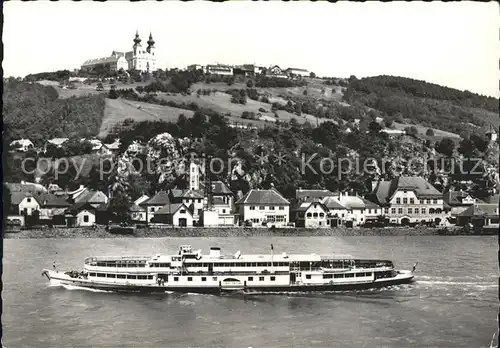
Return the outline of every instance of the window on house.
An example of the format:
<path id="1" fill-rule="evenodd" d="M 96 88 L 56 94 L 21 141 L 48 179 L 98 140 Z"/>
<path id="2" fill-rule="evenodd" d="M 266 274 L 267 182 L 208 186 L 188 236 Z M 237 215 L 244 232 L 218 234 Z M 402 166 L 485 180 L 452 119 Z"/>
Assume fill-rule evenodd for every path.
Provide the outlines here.
<path id="1" fill-rule="evenodd" d="M 437 200 L 435 198 L 433 201 L 433 204 L 437 204 Z"/>
<path id="2" fill-rule="evenodd" d="M 421 212 L 422 214 L 426 214 L 426 208 L 421 208 Z"/>
<path id="3" fill-rule="evenodd" d="M 389 208 L 384 208 L 384 214 L 388 214 L 389 212 Z"/>
<path id="4" fill-rule="evenodd" d="M 391 208 L 391 214 L 396 214 L 396 208 Z"/>
<path id="5" fill-rule="evenodd" d="M 324 213 L 319 213 L 320 218 L 321 217 L 324 217 Z"/>
<path id="6" fill-rule="evenodd" d="M 308 218 L 312 217 L 312 213 L 307 213 L 307 217 L 310 217 Z"/>
<path id="7" fill-rule="evenodd" d="M 178 281 L 179 279 L 179 277 L 174 277 L 174 281 Z"/>
<path id="8" fill-rule="evenodd" d="M 226 213 L 226 209 L 222 209 L 222 213 L 225 214 Z"/>
<path id="9" fill-rule="evenodd" d="M 275 207 L 274 206 L 270 206 L 269 209 L 270 210 L 275 210 Z"/>
<path id="10" fill-rule="evenodd" d="M 410 198 L 410 204 L 414 204 L 415 202 L 414 198 Z"/>
<path id="11" fill-rule="evenodd" d="M 263 206 L 259 206 L 259 210 L 263 210 L 266 208 Z"/>
<path id="12" fill-rule="evenodd" d="M 408 214 L 412 214 L 413 212 L 412 208 L 408 208 Z"/>
<path id="13" fill-rule="evenodd" d="M 185 214 L 186 212 L 186 210 L 185 209 L 181 209 L 180 212 L 181 214 Z"/>
<path id="14" fill-rule="evenodd" d="M 427 204 L 430 204 L 431 202 L 430 198 L 429 200 L 428 198 L 426 201 Z"/>
<path id="15" fill-rule="evenodd" d="M 408 204 L 408 199 L 407 198 L 403 198 L 403 204 Z"/>
<path id="16" fill-rule="evenodd" d="M 253 281 L 253 277 L 251 276 L 249 276 L 248 279 L 248 281 Z"/>
<path id="17" fill-rule="evenodd" d="M 264 281 L 264 277 L 262 276 L 260 276 L 259 279 L 259 281 Z"/>
<path id="18" fill-rule="evenodd" d="M 419 208 L 415 208 L 414 210 L 415 214 L 419 214 Z"/>
<path id="19" fill-rule="evenodd" d="M 398 208 L 398 214 L 403 214 L 403 209 L 402 208 Z"/>
<path id="20" fill-rule="evenodd" d="M 401 199 L 400 198 L 396 198 L 396 204 L 401 204 Z"/>
<path id="21" fill-rule="evenodd" d="M 313 213 L 313 217 L 316 218 L 318 217 L 318 213 Z"/>
<path id="22" fill-rule="evenodd" d="M 255 210 L 255 206 L 250 206 L 249 209 L 251 210 Z"/>
<path id="23" fill-rule="evenodd" d="M 27 198 L 27 202 L 30 203 L 31 203 L 31 198 Z"/>
<path id="24" fill-rule="evenodd" d="M 188 281 L 192 281 L 194 279 L 192 277 L 188 277 L 187 279 Z"/>
<path id="25" fill-rule="evenodd" d="M 83 218 L 84 222 L 89 222 L 89 216 L 88 215 L 84 215 Z"/>
<path id="26" fill-rule="evenodd" d="M 281 206 L 280 205 L 279 210 L 284 210 L 284 208 L 285 207 Z"/>
<path id="27" fill-rule="evenodd" d="M 198 199 L 198 203 L 201 203 L 201 199 Z"/>
<path id="28" fill-rule="evenodd" d="M 306 279 L 311 279 L 311 275 L 306 275 Z"/>

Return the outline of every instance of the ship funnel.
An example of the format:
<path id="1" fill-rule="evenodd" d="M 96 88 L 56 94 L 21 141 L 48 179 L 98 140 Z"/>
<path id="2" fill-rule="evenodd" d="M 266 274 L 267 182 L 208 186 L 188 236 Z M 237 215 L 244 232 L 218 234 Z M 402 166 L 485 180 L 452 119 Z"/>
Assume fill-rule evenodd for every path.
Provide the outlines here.
<path id="1" fill-rule="evenodd" d="M 221 254 L 220 248 L 218 247 L 211 247 L 210 250 L 210 254 L 209 254 L 211 258 L 220 258 Z"/>

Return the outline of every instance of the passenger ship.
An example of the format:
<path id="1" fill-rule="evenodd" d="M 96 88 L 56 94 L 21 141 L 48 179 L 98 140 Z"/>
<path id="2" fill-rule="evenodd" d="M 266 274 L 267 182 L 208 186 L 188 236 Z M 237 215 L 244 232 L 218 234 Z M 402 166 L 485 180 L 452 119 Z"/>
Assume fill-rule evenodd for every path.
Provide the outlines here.
<path id="1" fill-rule="evenodd" d="M 45 269 L 42 274 L 52 281 L 56 281 L 62 284 L 104 290 L 134 292 L 161 293 L 166 291 L 218 294 L 229 291 L 258 292 L 282 292 L 339 291 L 376 288 L 413 282 L 413 271 L 394 270 L 393 261 L 354 259 L 349 256 L 326 257 L 315 254 L 274 254 L 272 245 L 270 254 L 246 255 L 239 251 L 232 255 L 222 255 L 220 248 L 212 247 L 208 255 L 203 255 L 201 250 L 194 251 L 189 245 L 182 245 L 176 255 L 156 255 L 152 257 L 141 256 L 103 257 L 89 257 L 85 259 L 83 271 L 58 272 L 54 266 L 54 270 Z"/>

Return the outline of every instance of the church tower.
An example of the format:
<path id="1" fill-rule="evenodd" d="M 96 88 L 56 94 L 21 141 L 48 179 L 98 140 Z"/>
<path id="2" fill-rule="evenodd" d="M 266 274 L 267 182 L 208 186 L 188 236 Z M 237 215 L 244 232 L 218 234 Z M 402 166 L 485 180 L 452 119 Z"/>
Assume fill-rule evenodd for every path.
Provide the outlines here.
<path id="1" fill-rule="evenodd" d="M 154 48 L 155 41 L 153 39 L 152 34 L 150 31 L 149 40 L 147 42 L 148 46 L 147 47 L 147 52 L 154 56 L 155 46 Z"/>
<path id="2" fill-rule="evenodd" d="M 193 162 L 190 163 L 189 176 L 189 189 L 192 190 L 199 190 L 200 186 L 199 183 L 199 168 L 197 164 Z"/>
<path id="3" fill-rule="evenodd" d="M 136 31 L 136 34 L 134 39 L 133 52 L 134 56 L 136 56 L 140 54 L 140 50 L 142 49 L 141 40 L 139 36 L 138 31 Z"/>

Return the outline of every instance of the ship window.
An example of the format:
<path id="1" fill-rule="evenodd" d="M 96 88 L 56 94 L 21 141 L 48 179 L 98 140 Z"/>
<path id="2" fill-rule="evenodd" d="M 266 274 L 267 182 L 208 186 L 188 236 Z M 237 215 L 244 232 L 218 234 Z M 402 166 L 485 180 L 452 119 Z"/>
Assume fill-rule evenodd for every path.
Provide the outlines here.
<path id="1" fill-rule="evenodd" d="M 194 279 L 192 277 L 188 277 L 187 279 L 188 281 L 192 281 Z"/>
<path id="2" fill-rule="evenodd" d="M 356 273 L 356 277 L 364 277 L 365 275 L 365 273 Z"/>
<path id="3" fill-rule="evenodd" d="M 114 274 L 107 274 L 107 278 L 116 278 L 116 275 Z"/>
<path id="4" fill-rule="evenodd" d="M 94 277 L 96 276 L 96 273 L 89 273 L 89 276 Z"/>
<path id="5" fill-rule="evenodd" d="M 264 277 L 262 276 L 260 276 L 259 279 L 259 281 L 264 281 Z"/>
<path id="6" fill-rule="evenodd" d="M 97 277 L 105 277 L 105 274 L 101 273 L 97 273 Z"/>
<path id="7" fill-rule="evenodd" d="M 366 274 L 365 272 L 365 276 L 371 277 L 372 275 L 372 273 L 371 272 L 367 272 Z"/>
<path id="8" fill-rule="evenodd" d="M 180 279 L 178 277 L 174 277 L 174 281 L 178 281 Z"/>
<path id="9" fill-rule="evenodd" d="M 334 274 L 334 278 L 344 278 L 344 274 Z"/>
<path id="10" fill-rule="evenodd" d="M 206 277 L 201 277 L 202 282 L 203 281 L 206 281 Z"/>
<path id="11" fill-rule="evenodd" d="M 350 278 L 354 277 L 354 274 L 352 273 L 346 273 L 345 276 L 345 278 Z"/>
<path id="12" fill-rule="evenodd" d="M 120 279 L 126 279 L 126 275 L 122 274 L 117 274 L 117 276 L 116 277 Z"/>
<path id="13" fill-rule="evenodd" d="M 270 279 L 271 281 L 275 281 L 276 277 L 275 276 L 271 276 Z"/>
<path id="14" fill-rule="evenodd" d="M 248 281 L 253 281 L 253 277 L 251 276 L 249 276 L 248 279 Z"/>
<path id="15" fill-rule="evenodd" d="M 147 278 L 148 280 L 152 280 L 153 278 L 153 276 L 152 275 L 148 275 Z"/>
<path id="16" fill-rule="evenodd" d="M 217 277 L 212 277 L 213 282 L 214 281 L 217 281 Z"/>
<path id="17" fill-rule="evenodd" d="M 135 275 L 127 275 L 127 279 L 137 279 L 137 276 Z"/>
<path id="18" fill-rule="evenodd" d="M 306 279 L 311 279 L 311 275 L 306 275 Z"/>
<path id="19" fill-rule="evenodd" d="M 323 279 L 330 279 L 334 276 L 331 274 L 324 274 L 323 277 Z"/>

